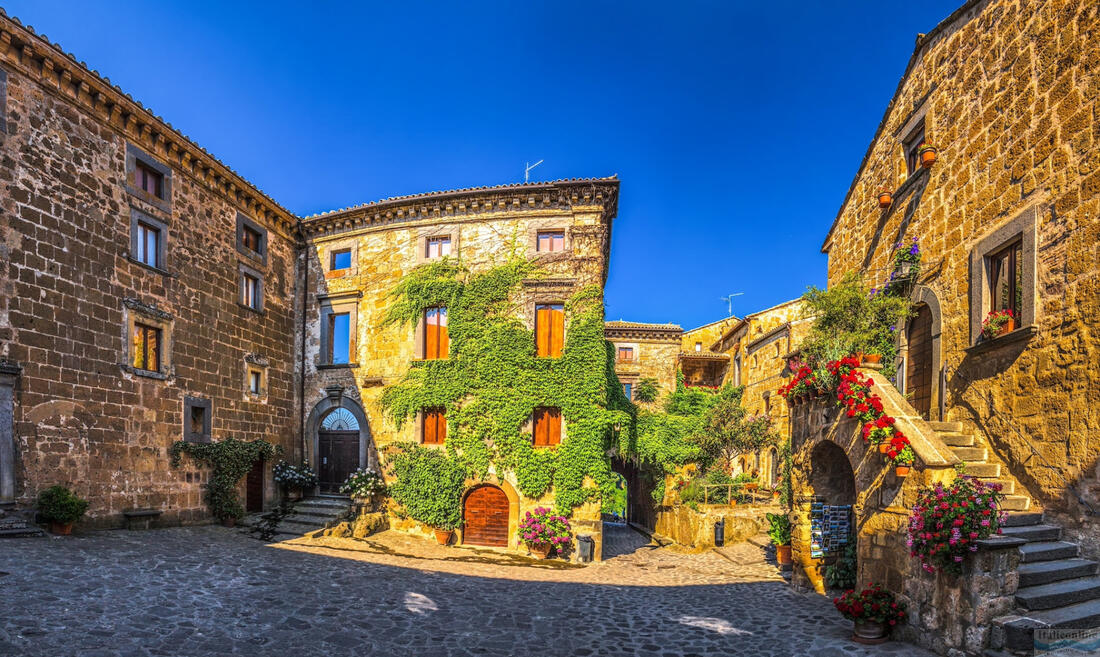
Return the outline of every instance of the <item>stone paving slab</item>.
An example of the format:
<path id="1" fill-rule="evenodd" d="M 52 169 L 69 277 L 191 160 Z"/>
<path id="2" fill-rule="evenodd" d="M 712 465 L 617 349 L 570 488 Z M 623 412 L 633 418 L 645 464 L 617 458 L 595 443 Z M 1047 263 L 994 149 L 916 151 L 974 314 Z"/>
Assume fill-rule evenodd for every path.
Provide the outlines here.
<path id="1" fill-rule="evenodd" d="M 752 561 L 750 549 L 733 551 L 740 564 L 717 552 L 692 555 L 653 546 L 630 530 L 612 528 L 604 539 L 612 549 L 606 562 L 588 567 L 509 565 L 474 551 L 443 548 L 414 537 L 385 532 L 367 549 L 295 542 L 268 546 L 234 530 L 211 526 L 138 532 L 102 532 L 77 537 L 5 541 L 0 556 L 0 593 L 5 604 L 0 619 L 0 655 L 105 657 L 177 655 L 349 656 L 374 655 L 577 655 L 671 657 L 694 655 L 738 655 L 771 657 L 926 656 L 931 654 L 899 642 L 868 648 L 849 642 L 850 627 L 822 596 L 793 594 L 768 565 Z"/>

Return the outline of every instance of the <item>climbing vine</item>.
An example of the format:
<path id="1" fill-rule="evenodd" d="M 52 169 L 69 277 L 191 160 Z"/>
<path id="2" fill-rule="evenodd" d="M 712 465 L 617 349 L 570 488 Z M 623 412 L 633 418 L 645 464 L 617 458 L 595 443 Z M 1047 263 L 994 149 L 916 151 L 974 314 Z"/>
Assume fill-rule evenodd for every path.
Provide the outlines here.
<path id="1" fill-rule="evenodd" d="M 614 353 L 604 337 L 602 290 L 596 285 L 581 288 L 565 304 L 567 332 L 561 358 L 536 358 L 534 334 L 520 319 L 519 293 L 523 280 L 542 275 L 532 261 L 512 256 L 507 262 L 475 274 L 450 257 L 412 270 L 393 288 L 386 321 L 390 325 L 414 326 L 426 307 L 446 306 L 450 345 L 447 359 L 416 361 L 399 382 L 383 390 L 381 407 L 399 427 L 423 408 L 445 407 L 447 423 L 446 453 L 473 478 L 484 480 L 493 472 L 514 471 L 521 494 L 538 499 L 553 488 L 558 512 L 566 515 L 582 503 L 614 495 L 615 481 L 607 455 L 615 429 L 631 426 L 633 406 L 625 397 L 614 371 Z M 534 448 L 531 433 L 524 428 L 536 407 L 560 407 L 565 429 L 561 444 L 552 448 Z M 586 476 L 595 482 L 596 488 L 585 487 Z"/>
<path id="2" fill-rule="evenodd" d="M 196 460 L 212 468 L 210 479 L 205 485 L 205 499 L 209 509 L 219 519 L 244 517 L 244 511 L 237 494 L 237 484 L 248 472 L 256 461 L 265 458 L 270 458 L 283 451 L 280 447 L 264 440 L 244 441 L 228 438 L 217 442 L 201 443 L 178 441 L 169 448 L 172 467 L 179 467 L 182 453 L 186 453 Z"/>

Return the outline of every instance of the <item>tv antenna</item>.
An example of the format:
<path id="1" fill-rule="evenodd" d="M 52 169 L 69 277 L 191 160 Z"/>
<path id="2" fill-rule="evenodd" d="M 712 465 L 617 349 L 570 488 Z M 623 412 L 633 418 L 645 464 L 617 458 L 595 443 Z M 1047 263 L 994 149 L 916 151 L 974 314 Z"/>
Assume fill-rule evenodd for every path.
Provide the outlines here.
<path id="1" fill-rule="evenodd" d="M 533 164 L 525 163 L 525 183 L 529 182 L 529 175 L 530 171 L 544 162 L 541 158 L 539 161 Z"/>
<path id="2" fill-rule="evenodd" d="M 737 296 L 740 296 L 744 294 L 742 291 L 737 293 L 732 293 L 728 296 L 721 297 L 721 300 L 727 302 L 729 316 L 732 316 L 732 299 Z"/>

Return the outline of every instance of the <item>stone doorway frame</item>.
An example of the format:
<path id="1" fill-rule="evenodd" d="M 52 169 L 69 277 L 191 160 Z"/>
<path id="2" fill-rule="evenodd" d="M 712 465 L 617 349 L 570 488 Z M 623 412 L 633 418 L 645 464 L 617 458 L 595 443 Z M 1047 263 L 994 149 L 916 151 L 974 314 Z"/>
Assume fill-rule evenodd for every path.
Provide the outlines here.
<path id="1" fill-rule="evenodd" d="M 15 450 L 14 417 L 15 388 L 20 377 L 22 368 L 11 362 L 0 360 L 0 502 L 9 502 L 15 500 Z"/>
<path id="2" fill-rule="evenodd" d="M 308 418 L 306 425 L 309 448 L 308 458 L 316 467 L 319 450 L 319 433 L 322 420 L 331 412 L 339 408 L 346 409 L 354 416 L 359 426 L 359 434 L 358 467 L 378 470 L 377 455 L 372 448 L 373 444 L 368 419 L 359 401 L 345 395 L 341 386 L 326 388 L 327 395 L 315 405 Z"/>
<path id="3" fill-rule="evenodd" d="M 945 385 L 945 375 L 942 357 L 942 316 L 940 303 L 934 289 L 924 285 L 917 285 L 909 298 L 914 306 L 923 304 L 928 307 L 932 317 L 931 338 L 931 361 L 933 376 L 929 415 L 929 420 L 943 420 Z M 899 390 L 904 396 L 908 391 L 908 383 L 906 376 L 908 346 L 909 338 L 908 334 L 910 322 L 908 319 L 898 332 L 898 345 L 899 363 L 898 374 Z"/>

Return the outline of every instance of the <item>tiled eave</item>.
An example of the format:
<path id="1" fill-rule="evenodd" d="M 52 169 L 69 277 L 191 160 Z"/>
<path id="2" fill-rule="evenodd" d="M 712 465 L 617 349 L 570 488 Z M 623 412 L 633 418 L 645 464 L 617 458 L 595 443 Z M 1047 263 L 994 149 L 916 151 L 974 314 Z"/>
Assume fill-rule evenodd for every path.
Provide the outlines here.
<path id="1" fill-rule="evenodd" d="M 676 325 L 668 324 L 651 324 L 615 321 L 605 323 L 605 337 L 609 340 L 642 340 L 676 342 L 680 341 L 683 333 L 682 328 Z"/>
<path id="2" fill-rule="evenodd" d="M 691 361 L 728 362 L 730 358 L 729 354 L 716 352 L 704 351 L 698 352 L 680 352 L 679 359 L 683 361 Z"/>
<path id="3" fill-rule="evenodd" d="M 48 92 L 78 106 L 132 143 L 155 155 L 173 168 L 223 197 L 255 219 L 288 237 L 295 232 L 299 219 L 241 176 L 98 73 L 76 58 L 0 9 L 0 60 L 38 84 Z"/>

